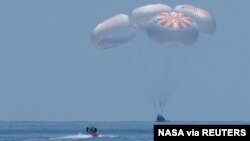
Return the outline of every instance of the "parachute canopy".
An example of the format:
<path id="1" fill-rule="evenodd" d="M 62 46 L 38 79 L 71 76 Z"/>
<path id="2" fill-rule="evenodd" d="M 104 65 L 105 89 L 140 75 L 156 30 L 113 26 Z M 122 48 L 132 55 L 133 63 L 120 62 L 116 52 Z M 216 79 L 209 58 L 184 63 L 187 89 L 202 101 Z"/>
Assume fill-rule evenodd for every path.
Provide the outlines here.
<path id="1" fill-rule="evenodd" d="M 212 14 L 205 10 L 191 5 L 179 5 L 174 8 L 174 11 L 181 12 L 187 15 L 188 16 L 196 22 L 200 31 L 205 33 L 212 34 L 215 32 L 216 28 L 216 22 Z"/>
<path id="2" fill-rule="evenodd" d="M 125 79 L 132 79 L 130 82 L 138 88 L 159 111 L 160 115 L 157 117 L 164 122 L 164 117 L 161 115 L 168 101 L 182 81 L 186 71 L 183 69 L 186 67 L 188 58 L 192 52 L 192 47 L 175 47 L 175 45 L 187 46 L 196 42 L 199 35 L 199 31 L 211 34 L 215 32 L 216 28 L 216 22 L 213 16 L 207 11 L 197 7 L 189 5 L 180 5 L 174 8 L 174 11 L 170 6 L 163 4 L 151 4 L 149 5 L 142 6 L 133 10 L 130 17 L 124 14 L 118 14 L 104 21 L 96 26 L 91 35 L 92 44 L 97 48 L 103 49 L 116 47 L 119 45 L 129 42 L 135 35 L 139 29 L 146 32 L 149 38 L 156 42 L 170 47 L 155 48 L 157 47 L 147 45 L 145 46 L 139 46 L 141 45 L 125 48 L 119 50 L 111 49 L 107 52 L 103 53 L 102 55 L 107 55 L 111 63 L 113 62 L 116 69 L 120 68 L 119 72 L 124 72 Z M 126 65 L 122 67 L 118 67 L 121 65 Z M 122 68 L 130 68 L 125 70 Z M 130 71 L 132 73 L 126 73 Z M 135 72 L 141 72 L 139 73 L 133 73 Z"/>
<path id="3" fill-rule="evenodd" d="M 147 23 L 155 16 L 160 13 L 164 12 L 168 12 L 172 10 L 173 9 L 169 6 L 164 4 L 149 4 L 151 5 L 147 5 L 139 7 L 133 10 L 130 19 L 131 17 L 131 24 L 137 24 L 138 27 L 144 31 L 145 31 L 147 27 Z"/>
<path id="4" fill-rule="evenodd" d="M 174 12 L 164 12 L 166 13 L 161 13 L 151 20 L 148 26 L 147 33 L 149 38 L 159 43 L 167 45 L 170 44 L 179 44 L 183 46 L 186 46 L 194 43 L 197 39 L 199 34 L 198 29 L 195 23 L 187 16 L 182 13 Z"/>
<path id="5" fill-rule="evenodd" d="M 118 14 L 108 19 L 97 25 L 95 29 L 93 30 L 91 38 L 92 42 L 93 45 L 98 48 L 102 48 L 104 49 L 109 48 L 116 47 L 121 44 L 124 44 L 131 40 L 135 35 L 137 31 L 136 30 L 136 29 L 131 26 L 130 25 L 129 17 L 127 15 L 123 14 Z"/>

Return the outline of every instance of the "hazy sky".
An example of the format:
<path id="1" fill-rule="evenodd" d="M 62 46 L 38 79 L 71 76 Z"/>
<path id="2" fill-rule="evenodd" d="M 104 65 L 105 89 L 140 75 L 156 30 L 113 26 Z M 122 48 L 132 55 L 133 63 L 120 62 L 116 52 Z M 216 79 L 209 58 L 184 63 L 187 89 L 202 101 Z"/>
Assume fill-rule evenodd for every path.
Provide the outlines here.
<path id="1" fill-rule="evenodd" d="M 30 0 L 0 0 L 0 120 L 99 120 L 103 121 L 124 120 L 154 120 L 157 114 L 155 109 L 142 95 L 138 94 L 138 90 L 122 79 L 117 71 L 107 64 L 91 45 L 90 35 L 94 27 L 101 21 L 115 14 L 120 13 L 130 14 L 132 9 L 142 5 L 158 2 L 168 4 L 173 7 L 180 4 L 192 4 L 207 9 L 213 13 L 217 21 L 217 31 L 213 36 L 201 34 L 195 46 L 200 46 L 204 47 L 202 54 L 196 62 L 185 81 L 170 100 L 164 113 L 169 119 L 176 120 L 250 120 L 250 44 L 250 29 L 249 0 L 205 0 L 143 0 L 137 1 L 127 0 Z M 139 44 L 145 46 L 153 42 L 145 38 L 138 36 L 128 46 Z"/>

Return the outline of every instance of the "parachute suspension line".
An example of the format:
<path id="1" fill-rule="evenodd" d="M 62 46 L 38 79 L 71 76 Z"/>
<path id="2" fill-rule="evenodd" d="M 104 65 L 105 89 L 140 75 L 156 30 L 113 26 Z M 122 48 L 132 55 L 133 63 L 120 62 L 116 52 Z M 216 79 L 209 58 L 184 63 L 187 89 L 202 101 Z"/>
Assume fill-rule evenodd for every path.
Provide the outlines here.
<path id="1" fill-rule="evenodd" d="M 153 58 L 151 53 L 152 53 L 150 49 L 152 47 L 147 46 L 142 49 L 142 46 L 140 46 L 140 51 L 142 52 L 141 56 L 143 57 L 140 57 L 142 64 L 145 74 L 145 78 L 147 83 L 146 88 L 150 88 L 150 92 L 148 92 L 148 97 L 152 102 L 153 100 L 154 106 L 156 109 L 158 106 L 158 102 L 155 96 L 156 92 L 155 88 L 155 84 L 152 77 L 152 65 L 149 64 L 152 64 L 152 60 Z"/>
<path id="2" fill-rule="evenodd" d="M 180 51 L 180 47 L 171 46 L 167 46 L 166 50 L 166 54 L 165 58 L 166 62 L 164 67 L 166 70 L 164 74 L 163 72 L 163 82 L 161 86 L 162 93 L 161 93 L 163 96 L 163 103 L 161 108 L 163 111 L 167 103 L 171 98 L 174 93 L 175 90 L 177 85 L 179 84 L 179 76 L 178 78 L 180 71 L 184 70 L 179 67 L 179 66 L 183 66 L 181 65 L 178 66 L 179 62 L 178 63 L 178 59 L 183 56 L 180 56 L 181 52 Z M 185 63 L 186 58 L 180 60 L 184 60 Z"/>
<path id="3" fill-rule="evenodd" d="M 114 64 L 117 64 L 112 61 L 113 59 L 117 60 L 121 58 L 118 58 L 122 56 L 120 54 L 112 53 L 111 54 L 116 56 L 112 56 L 108 53 L 110 53 L 110 51 L 108 52 L 104 52 L 107 50 L 102 50 L 100 51 L 99 51 L 101 55 L 99 56 L 103 57 L 105 62 L 109 64 L 109 65 L 113 67 L 113 68 L 119 75 L 123 80 L 127 81 L 128 84 L 132 84 L 140 93 L 143 93 L 143 89 L 140 88 L 138 84 L 135 83 L 131 77 L 131 76 L 126 73 L 125 73 L 118 68 L 120 67 Z M 128 60 L 129 57 L 127 55 L 125 59 L 126 64 L 127 66 L 129 61 Z M 112 58 L 109 58 L 110 57 Z M 125 78 L 127 79 L 124 79 Z"/>
<path id="4" fill-rule="evenodd" d="M 146 58 L 145 51 L 144 53 L 142 48 L 141 50 L 142 45 L 140 45 L 134 48 L 136 49 L 132 51 L 134 52 L 131 52 L 131 54 L 136 52 L 139 53 L 134 56 L 138 56 L 133 58 L 137 58 L 138 62 L 137 66 L 138 65 L 139 66 L 144 70 L 145 74 L 145 78 L 147 82 L 147 84 L 151 83 L 150 82 L 150 81 L 148 77 L 149 73 L 150 75 L 149 71 L 148 66 L 145 60 Z M 143 90 L 142 93 L 140 93 L 144 96 L 146 96 L 146 99 L 155 107 L 157 107 L 156 102 L 154 98 L 150 97 L 152 92 L 153 92 L 153 90 L 152 86 L 148 85 L 144 85 L 144 90 L 145 89 L 149 87 L 150 89 L 150 91 Z M 143 89 L 143 87 L 141 88 Z"/>
<path id="5" fill-rule="evenodd" d="M 144 86 L 144 87 L 134 81 L 133 82 L 133 77 L 132 79 L 130 74 L 129 76 L 128 73 L 121 71 L 117 65 L 114 64 L 117 64 L 113 62 L 112 59 L 118 59 L 118 57 L 122 57 L 121 56 L 117 54 L 113 53 L 110 54 L 115 55 L 115 58 L 114 56 L 110 56 L 109 52 L 105 52 L 108 50 L 100 50 L 102 51 L 98 51 L 98 53 L 103 59 L 103 60 L 113 68 L 113 70 L 115 70 L 123 80 L 127 81 L 128 84 L 130 84 L 136 88 L 143 97 L 145 96 L 148 101 L 156 108 L 157 108 L 157 104 L 156 99 L 151 97 L 152 95 L 153 90 L 152 86 L 148 85 Z M 132 57 L 138 59 L 139 63 L 137 63 L 137 65 L 144 69 L 146 73 L 146 77 L 147 75 L 148 77 L 150 73 L 148 71 L 148 66 L 145 64 L 148 64 L 144 61 L 142 60 L 146 57 L 142 56 L 144 57 Z M 125 62 L 128 67 L 130 62 L 128 58 L 131 58 L 131 55 L 135 52 L 133 49 L 130 49 L 130 53 L 126 54 L 126 60 Z M 151 83 L 149 78 L 147 77 L 146 78 L 147 84 Z M 150 89 L 150 91 L 147 91 L 146 88 L 149 87 Z M 144 53 L 141 55 L 145 55 Z M 140 50 L 141 52 L 143 51 L 141 50 Z M 124 79 L 125 78 L 127 79 Z"/>
<path id="6" fill-rule="evenodd" d="M 161 108 L 164 109 L 167 103 L 172 96 L 174 92 L 173 90 L 175 86 L 177 83 L 178 79 L 175 75 L 176 71 L 179 71 L 178 67 L 176 70 L 173 68 L 177 67 L 175 66 L 177 62 L 176 63 L 176 58 L 175 58 L 178 53 L 179 53 L 177 47 L 173 46 L 168 46 L 167 49 L 167 54 L 169 61 L 169 66 L 165 66 L 170 68 L 167 73 L 166 71 L 165 74 L 164 72 L 165 76 L 164 83 L 162 84 L 166 84 L 165 86 L 165 90 L 162 90 L 166 92 L 166 97 L 164 97 L 164 106 Z M 170 70 L 170 74 L 169 72 Z M 171 73 L 171 77 L 170 75 Z"/>
<path id="7" fill-rule="evenodd" d="M 164 97 L 167 99 L 165 100 L 167 103 L 168 99 L 170 99 L 171 98 L 173 94 L 180 85 L 181 85 L 186 74 L 185 70 L 186 70 L 189 57 L 190 56 L 193 49 L 191 48 L 186 48 L 182 47 L 180 48 L 175 48 L 172 50 L 172 54 L 175 54 L 176 56 L 183 57 L 181 60 L 181 61 L 176 59 L 178 58 L 173 58 L 173 63 L 180 64 L 177 66 L 173 68 L 177 69 L 172 71 L 175 71 L 175 74 L 173 76 L 176 81 L 172 81 L 171 80 L 172 84 L 169 89 L 169 93 L 171 93 L 172 94 L 168 96 L 170 97 Z"/>
<path id="8" fill-rule="evenodd" d="M 157 83 L 157 73 L 159 73 L 155 71 L 158 69 L 158 68 L 156 64 L 157 61 L 159 61 L 157 57 L 158 56 L 152 55 L 155 53 L 155 49 L 152 49 L 155 47 L 148 46 L 148 49 L 150 50 L 147 51 L 149 55 L 148 54 L 149 61 L 148 59 L 148 64 L 149 70 L 151 70 L 150 74 L 148 74 L 148 77 L 150 81 L 153 88 L 153 96 L 152 94 L 153 100 L 154 98 L 157 104 L 157 109 L 160 110 L 161 104 L 161 97 L 159 96 L 159 92 L 160 92 L 158 87 L 160 86 L 156 85 L 160 82 Z"/>
<path id="9" fill-rule="evenodd" d="M 148 54 L 149 61 L 148 66 L 151 72 L 150 73 L 148 76 L 150 80 L 150 83 L 153 88 L 153 92 L 152 96 L 154 100 L 155 99 L 157 105 L 156 108 L 159 109 L 159 98 L 157 96 L 158 91 L 156 90 L 158 90 L 157 87 L 156 80 L 155 80 L 157 72 L 153 71 L 156 69 L 157 69 L 155 65 L 153 54 L 154 54 L 154 50 L 152 48 L 154 47 L 148 46 L 148 50 L 147 51 L 149 55 Z"/>
<path id="10" fill-rule="evenodd" d="M 146 98 L 155 108 L 156 106 L 156 105 L 155 101 L 151 98 L 150 97 L 148 94 L 149 92 L 144 88 L 145 86 L 144 87 L 132 80 L 134 79 L 129 75 L 125 77 L 130 78 L 130 83 L 134 85 L 139 91 L 139 92 L 142 96 L 146 96 Z M 135 50 L 139 48 L 134 47 L 130 49 L 129 48 L 129 53 L 128 53 L 129 55 L 127 56 L 127 60 L 129 60 L 129 58 L 137 58 L 137 61 L 140 61 L 136 64 L 140 67 L 143 68 L 143 66 L 140 62 L 143 62 L 145 63 L 142 58 L 144 57 L 136 57 Z M 130 66 L 129 64 L 132 62 L 127 62 L 127 65 Z M 146 68 L 145 70 L 147 70 Z M 133 55 L 135 56 L 132 56 Z"/>
<path id="11" fill-rule="evenodd" d="M 173 47 L 163 47 L 164 51 L 163 50 L 164 54 L 163 56 L 164 58 L 164 62 L 163 60 L 164 66 L 164 70 L 165 70 L 163 74 L 163 78 L 162 78 L 163 80 L 161 84 L 161 88 L 159 89 L 161 89 L 162 101 L 163 101 L 161 107 L 161 113 L 162 113 L 165 107 L 167 102 L 169 99 L 169 95 L 172 94 L 168 91 L 169 87 L 168 85 L 169 81 L 168 83 L 169 76 L 169 72 L 171 71 L 173 60 L 172 55 L 173 57 L 173 50 L 172 52 L 173 48 L 172 50 Z"/>

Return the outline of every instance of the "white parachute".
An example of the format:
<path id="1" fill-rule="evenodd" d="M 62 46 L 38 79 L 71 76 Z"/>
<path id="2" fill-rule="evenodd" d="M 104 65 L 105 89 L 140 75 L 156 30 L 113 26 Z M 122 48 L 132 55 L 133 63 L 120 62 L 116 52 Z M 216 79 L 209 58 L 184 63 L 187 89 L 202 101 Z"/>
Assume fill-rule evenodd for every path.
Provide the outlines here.
<path id="1" fill-rule="evenodd" d="M 201 8 L 195 6 L 189 5 L 179 5 L 174 8 L 174 11 L 181 12 L 185 14 L 194 20 L 198 26 L 198 27 L 200 31 L 205 33 L 212 34 L 215 32 L 216 28 L 216 22 L 212 14 L 209 12 Z"/>
<path id="2" fill-rule="evenodd" d="M 184 76 L 188 58 L 191 54 L 194 47 L 192 46 L 197 40 L 199 36 L 199 31 L 212 34 L 216 29 L 216 23 L 214 17 L 208 12 L 200 8 L 188 5 L 181 5 L 174 8 L 174 10 L 166 4 L 151 4 L 149 5 L 139 7 L 133 10 L 130 17 L 124 14 L 118 14 L 102 22 L 94 29 L 91 37 L 92 43 L 96 48 L 104 49 L 116 47 L 117 46 L 129 42 L 135 35 L 138 31 L 138 27 L 141 31 L 145 31 L 149 38 L 157 43 L 158 43 L 165 47 L 160 47 L 152 41 L 152 45 L 134 46 L 123 48 L 111 49 L 103 54 L 104 55 L 110 56 L 109 61 L 113 62 L 124 77 L 124 79 L 130 79 L 131 84 L 134 84 L 158 110 L 161 115 L 168 101 L 182 81 Z M 126 65 L 126 67 L 119 67 L 119 65 Z M 127 68 L 127 70 L 119 69 L 120 68 Z M 121 57 L 123 61 L 118 62 Z M 133 75 L 133 72 L 140 72 L 138 73 Z"/>
<path id="3" fill-rule="evenodd" d="M 127 15 L 123 14 L 118 14 L 108 19 L 97 25 L 95 29 L 93 30 L 91 38 L 92 42 L 93 45 L 98 48 L 109 48 L 116 47 L 121 44 L 124 44 L 131 40 L 136 34 L 136 29 L 131 26 L 130 25 L 129 17 Z"/>
<path id="4" fill-rule="evenodd" d="M 155 16 L 160 13 L 164 12 L 168 12 L 172 10 L 173 9 L 169 6 L 164 4 L 151 4 L 143 6 L 137 8 L 132 11 L 130 19 L 131 19 L 131 23 L 132 25 L 135 24 L 143 31 L 146 31 L 148 22 Z"/>

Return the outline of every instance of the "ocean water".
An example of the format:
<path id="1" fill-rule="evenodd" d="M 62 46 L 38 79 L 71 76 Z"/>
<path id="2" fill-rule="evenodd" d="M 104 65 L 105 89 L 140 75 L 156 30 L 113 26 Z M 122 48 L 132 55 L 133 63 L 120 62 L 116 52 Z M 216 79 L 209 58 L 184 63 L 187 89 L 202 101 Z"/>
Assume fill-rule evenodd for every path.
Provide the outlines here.
<path id="1" fill-rule="evenodd" d="M 153 128 L 154 122 L 0 122 L 0 141 L 72 141 L 77 140 L 98 141 L 153 141 Z M 164 123 L 167 124 L 249 124 L 250 122 L 172 122 L 170 123 Z M 85 128 L 92 125 L 96 126 L 100 132 L 100 137 L 93 137 L 85 133 Z"/>
<path id="2" fill-rule="evenodd" d="M 66 141 L 77 140 L 100 141 L 135 141 L 133 140 L 142 141 L 153 141 L 153 122 L 0 122 L 0 141 Z M 99 129 L 100 135 L 99 137 L 93 137 L 85 133 L 85 128 L 92 125 L 96 126 Z"/>

